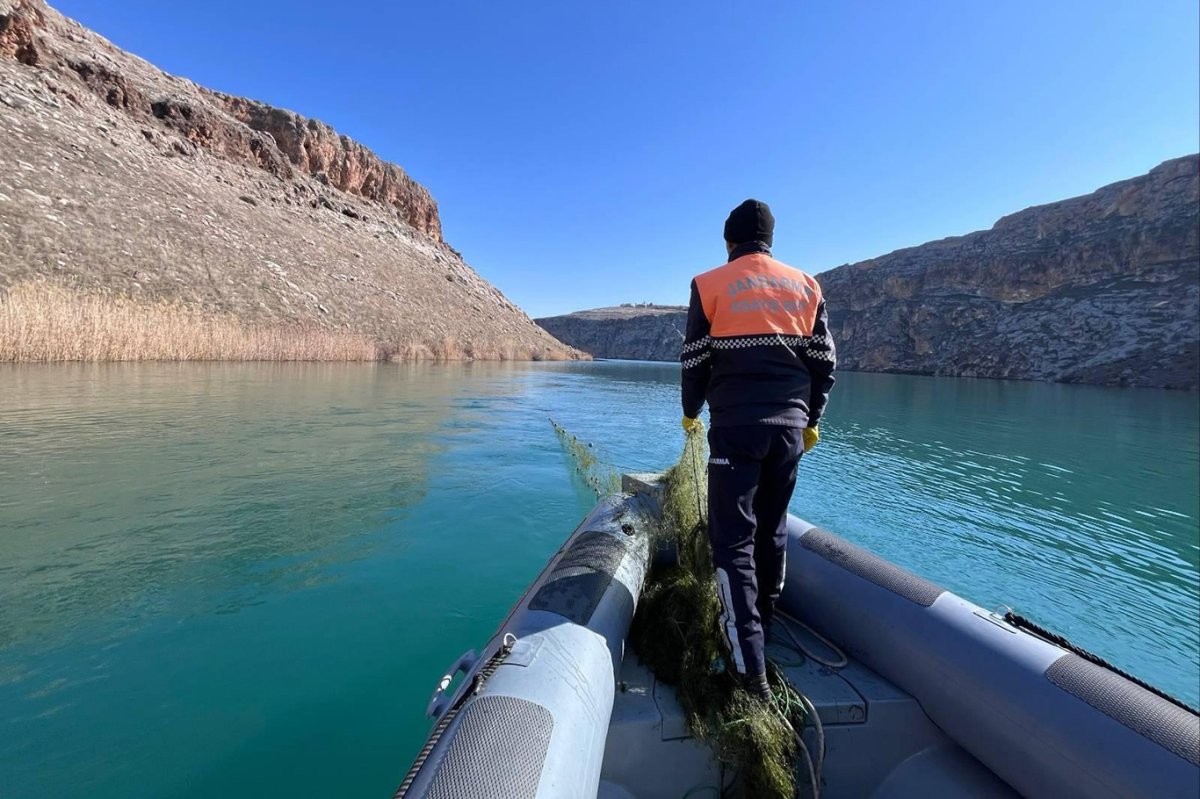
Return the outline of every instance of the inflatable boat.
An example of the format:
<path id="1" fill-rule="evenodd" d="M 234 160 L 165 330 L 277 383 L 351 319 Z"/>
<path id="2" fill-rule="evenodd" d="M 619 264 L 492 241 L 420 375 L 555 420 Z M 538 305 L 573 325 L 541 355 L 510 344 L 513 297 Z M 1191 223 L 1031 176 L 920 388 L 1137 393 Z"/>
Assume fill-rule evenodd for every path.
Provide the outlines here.
<path id="1" fill-rule="evenodd" d="M 1200 796 L 1200 718 L 1193 710 L 1010 615 L 987 611 L 820 528 L 790 516 L 786 582 L 781 604 L 788 635 L 812 652 L 832 644 L 843 656 L 793 658 L 783 674 L 815 706 L 815 723 L 802 734 L 809 748 L 824 752 L 818 791 L 824 799 L 925 797 L 1190 798 Z M 430 702 L 431 734 L 395 795 L 399 799 L 720 799 L 736 777 L 706 744 L 691 737 L 672 688 L 656 680 L 624 645 L 652 555 L 650 535 L 659 515 L 659 485 L 655 475 L 626 475 L 622 494 L 601 502 L 566 541 L 480 653 L 467 652 L 443 676 Z M 801 778 L 802 794 L 812 794 L 808 777 Z"/>

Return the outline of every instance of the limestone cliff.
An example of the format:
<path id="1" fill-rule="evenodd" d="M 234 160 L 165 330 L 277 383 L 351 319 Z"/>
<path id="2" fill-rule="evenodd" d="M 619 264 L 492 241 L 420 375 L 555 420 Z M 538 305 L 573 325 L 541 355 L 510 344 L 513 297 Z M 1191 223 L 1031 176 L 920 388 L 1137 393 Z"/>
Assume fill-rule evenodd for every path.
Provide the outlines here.
<path id="1" fill-rule="evenodd" d="M 1190 156 L 1163 163 L 1146 175 L 1110 185 L 1085 196 L 1033 208 L 1002 218 L 989 230 L 930 243 L 822 273 L 818 278 L 826 294 L 841 369 L 1124 385 L 1196 388 L 1200 329 L 1200 156 Z"/>
<path id="2" fill-rule="evenodd" d="M 0 0 L 0 302 L 6 286 L 47 280 L 76 289 L 183 303 L 257 323 L 310 325 L 371 335 L 389 351 L 434 352 L 452 357 L 560 357 L 572 354 L 538 327 L 443 242 L 437 206 L 429 192 L 400 169 L 322 123 L 261 103 L 216 92 L 163 72 L 50 8 L 43 0 Z"/>
<path id="3" fill-rule="evenodd" d="M 598 358 L 665 361 L 677 360 L 686 325 L 686 306 L 639 305 L 595 309 L 534 320 L 542 327 L 562 342 L 579 342 L 572 345 Z"/>
<path id="4" fill-rule="evenodd" d="M 817 274 L 827 300 L 840 369 L 1197 389 L 1200 329 L 1200 155 L 1166 161 L 1146 175 L 1110 185 L 1085 196 L 1032 208 L 1002 218 L 989 230 L 933 242 Z M 684 318 L 633 310 L 630 319 L 594 318 L 594 311 L 537 321 L 569 344 L 604 357 L 676 359 Z"/>
<path id="5" fill-rule="evenodd" d="M 375 154 L 321 122 L 254 101 L 222 94 L 167 74 L 118 48 L 71 20 L 65 19 L 41 0 L 0 0 L 0 56 L 64 78 L 73 76 L 83 88 L 144 124 L 155 122 L 184 140 L 236 163 L 252 166 L 280 179 L 292 179 L 296 172 L 317 177 L 326 186 L 388 206 L 401 221 L 439 241 L 441 236 L 437 207 L 429 192 L 406 175 L 400 167 L 382 161 Z M 67 98 L 78 100 L 72 86 L 67 85 Z"/>

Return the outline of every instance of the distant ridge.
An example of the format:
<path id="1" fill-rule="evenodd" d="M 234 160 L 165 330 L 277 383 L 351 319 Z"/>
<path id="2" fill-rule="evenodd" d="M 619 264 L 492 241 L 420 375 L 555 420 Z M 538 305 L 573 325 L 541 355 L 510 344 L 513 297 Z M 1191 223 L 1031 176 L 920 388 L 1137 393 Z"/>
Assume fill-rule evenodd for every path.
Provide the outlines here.
<path id="1" fill-rule="evenodd" d="M 686 325 L 687 306 L 639 305 L 624 305 L 580 311 L 559 316 L 536 319 L 537 323 L 562 342 L 579 342 L 571 345 L 598 358 L 642 360 L 677 360 Z"/>
<path id="2" fill-rule="evenodd" d="M 1200 154 L 1166 161 L 1145 175 L 1106 186 L 1088 195 L 1035 207 L 1002 218 L 991 229 L 933 242 L 817 274 L 827 299 L 841 369 L 1100 384 L 1197 389 L 1200 385 Z M 565 342 L 601 357 L 676 360 L 683 315 L 636 313 L 625 319 L 582 312 L 536 321 Z"/>

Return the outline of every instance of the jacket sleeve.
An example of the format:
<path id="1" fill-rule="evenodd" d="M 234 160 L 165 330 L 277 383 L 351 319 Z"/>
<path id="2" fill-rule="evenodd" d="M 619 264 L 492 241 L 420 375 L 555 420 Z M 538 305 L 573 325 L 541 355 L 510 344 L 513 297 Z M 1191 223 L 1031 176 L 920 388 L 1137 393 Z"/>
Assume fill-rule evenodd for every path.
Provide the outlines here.
<path id="1" fill-rule="evenodd" d="M 696 283 L 693 279 L 691 286 L 691 293 L 684 340 L 680 358 L 682 366 L 681 387 L 683 415 L 690 418 L 698 417 L 704 404 L 711 370 L 711 341 L 710 336 L 711 324 L 704 311 Z"/>
<path id="2" fill-rule="evenodd" d="M 828 319 L 824 300 L 819 304 L 813 334 L 807 346 L 802 352 L 802 357 L 810 376 L 809 418 L 807 423 L 811 427 L 817 425 L 823 413 L 835 380 L 833 373 L 836 366 L 836 352 L 833 339 L 828 329 Z"/>

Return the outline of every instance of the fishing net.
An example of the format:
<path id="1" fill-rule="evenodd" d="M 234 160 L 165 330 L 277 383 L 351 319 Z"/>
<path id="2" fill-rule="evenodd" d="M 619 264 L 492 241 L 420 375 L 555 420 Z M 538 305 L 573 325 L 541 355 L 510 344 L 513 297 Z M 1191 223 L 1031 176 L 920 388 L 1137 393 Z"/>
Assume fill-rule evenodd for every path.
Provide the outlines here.
<path id="1" fill-rule="evenodd" d="M 630 642 L 641 661 L 663 682 L 675 687 L 692 735 L 711 744 L 722 761 L 737 774 L 729 795 L 758 799 L 792 799 L 796 794 L 796 757 L 807 754 L 794 731 L 802 729 L 807 717 L 802 699 L 772 663 L 768 669 L 774 697 L 769 705 L 742 690 L 724 668 L 725 648 L 719 625 L 720 610 L 707 530 L 707 448 L 702 431 L 688 433 L 680 460 L 664 473 L 661 522 L 653 534 L 655 549 L 667 548 L 678 553 L 674 563 L 654 566 L 647 577 L 630 631 Z M 582 442 L 551 419 L 555 431 L 585 482 L 601 497 L 619 491 L 619 477 L 590 444 Z M 812 794 L 818 790 L 813 765 L 808 763 Z"/>
<path id="2" fill-rule="evenodd" d="M 558 424 L 554 419 L 549 419 L 550 423 L 561 445 L 573 464 L 575 473 L 599 499 L 620 492 L 620 474 L 611 464 L 609 459 L 604 457 L 592 443 L 582 441 Z"/>
<path id="3" fill-rule="evenodd" d="M 674 686 L 693 735 L 712 744 L 721 760 L 737 772 L 733 795 L 766 799 L 790 799 L 796 795 L 795 767 L 798 755 L 795 730 L 803 727 L 805 714 L 800 699 L 774 667 L 769 671 L 774 695 L 771 705 L 747 694 L 724 669 L 725 647 L 720 631 L 720 610 L 707 531 L 707 449 L 702 431 L 688 433 L 681 459 L 664 474 L 662 522 L 657 537 L 678 551 L 677 563 L 652 569 L 644 585 L 631 630 L 631 643 L 640 659 L 663 682 Z"/>

